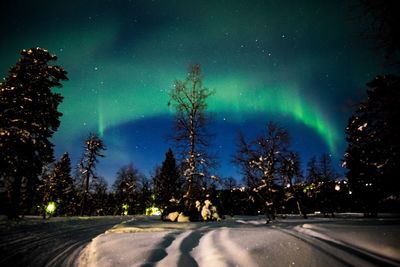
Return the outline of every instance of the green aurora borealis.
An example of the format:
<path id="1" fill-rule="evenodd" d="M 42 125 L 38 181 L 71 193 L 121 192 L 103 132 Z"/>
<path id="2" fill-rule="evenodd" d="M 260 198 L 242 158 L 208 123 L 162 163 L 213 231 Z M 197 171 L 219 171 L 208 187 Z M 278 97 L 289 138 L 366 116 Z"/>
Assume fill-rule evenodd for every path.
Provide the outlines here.
<path id="1" fill-rule="evenodd" d="M 169 144 L 164 140 L 173 127 L 168 124 L 172 114 L 168 106 L 168 93 L 175 79 L 184 79 L 188 64 L 198 63 L 202 65 L 205 86 L 216 91 L 208 103 L 217 130 L 217 154 L 221 152 L 221 174 L 238 176 L 237 171 L 231 166 L 229 157 L 235 150 L 233 139 L 237 134 L 232 128 L 254 135 L 270 120 L 277 121 L 290 130 L 294 150 L 298 149 L 305 164 L 311 155 L 327 152 L 332 154 L 335 165 L 339 166 L 345 146 L 344 129 L 351 110 L 349 103 L 357 103 L 364 95 L 364 84 L 380 71 L 380 65 L 369 49 L 370 45 L 359 36 L 364 26 L 348 1 L 245 1 L 111 1 L 104 0 L 64 1 L 2 1 L 1 31 L 8 41 L 1 41 L 1 72 L 4 77 L 8 68 L 16 63 L 19 49 L 42 46 L 59 57 L 57 64 L 67 69 L 69 79 L 59 91 L 65 97 L 61 107 L 63 114 L 61 125 L 54 138 L 57 156 L 68 150 L 75 160 L 80 156 L 82 140 L 92 131 L 98 132 L 104 139 L 107 146 L 106 159 L 99 164 L 99 173 L 112 183 L 116 171 L 123 165 L 132 162 L 147 175 L 155 165 L 160 163 Z M 168 121 L 158 125 L 150 124 L 155 122 Z"/>

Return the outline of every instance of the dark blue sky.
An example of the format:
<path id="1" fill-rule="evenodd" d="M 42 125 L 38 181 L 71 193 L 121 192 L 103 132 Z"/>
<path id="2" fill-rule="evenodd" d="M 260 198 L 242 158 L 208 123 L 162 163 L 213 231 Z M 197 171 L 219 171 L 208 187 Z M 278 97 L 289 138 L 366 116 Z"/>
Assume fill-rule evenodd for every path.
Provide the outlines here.
<path id="1" fill-rule="evenodd" d="M 365 83 L 384 71 L 379 57 L 370 49 L 373 45 L 360 36 L 365 30 L 365 21 L 353 3 L 346 1 L 113 1 L 98 0 L 70 1 L 1 1 L 2 14 L 0 28 L 2 33 L 0 73 L 5 77 L 8 68 L 15 64 L 21 48 L 44 47 L 59 57 L 57 63 L 68 71 L 70 80 L 59 91 L 65 98 L 60 110 L 64 113 L 61 126 L 53 139 L 56 146 L 56 157 L 68 150 L 75 164 L 82 153 L 83 139 L 91 132 L 99 132 L 107 146 L 106 157 L 98 164 L 98 173 L 112 183 L 119 168 L 131 162 L 147 175 L 161 162 L 168 147 L 174 146 L 165 139 L 172 132 L 172 114 L 167 105 L 174 80 L 185 78 L 187 66 L 192 63 L 201 63 L 204 75 L 204 85 L 217 92 L 210 99 L 209 108 L 213 119 L 210 127 L 215 136 L 212 149 L 219 155 L 221 166 L 216 172 L 223 176 L 233 176 L 240 180 L 239 172 L 230 162 L 235 149 L 235 140 L 239 131 L 251 137 L 263 131 L 268 121 L 275 121 L 288 129 L 292 137 L 292 148 L 301 154 L 303 163 L 307 162 L 311 156 L 330 153 L 336 168 L 343 173 L 339 166 L 345 149 L 344 130 L 353 105 L 365 96 Z"/>

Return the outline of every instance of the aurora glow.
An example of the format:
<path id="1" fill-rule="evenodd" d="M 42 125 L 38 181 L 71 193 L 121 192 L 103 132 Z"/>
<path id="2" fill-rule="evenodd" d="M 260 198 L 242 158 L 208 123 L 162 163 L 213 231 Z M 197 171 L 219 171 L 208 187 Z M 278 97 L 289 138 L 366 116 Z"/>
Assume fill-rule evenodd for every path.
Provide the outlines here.
<path id="1" fill-rule="evenodd" d="M 42 46 L 59 57 L 57 63 L 68 71 L 69 80 L 60 91 L 65 98 L 61 106 L 62 123 L 54 138 L 57 157 L 67 150 L 75 161 L 80 157 L 83 139 L 92 131 L 98 132 L 107 144 L 106 158 L 99 163 L 99 173 L 112 183 L 116 172 L 122 165 L 132 162 L 146 174 L 162 161 L 167 148 L 172 145 L 164 140 L 172 128 L 171 121 L 172 115 L 168 105 L 168 93 L 175 79 L 184 79 L 187 66 L 192 63 L 200 63 L 204 74 L 204 85 L 217 92 L 209 100 L 209 110 L 212 115 L 215 134 L 214 148 L 221 159 L 220 175 L 240 177 L 229 159 L 235 150 L 234 141 L 238 131 L 253 136 L 260 132 L 269 120 L 277 121 L 290 130 L 294 150 L 299 150 L 304 164 L 311 156 L 327 152 L 331 153 L 335 164 L 339 167 L 345 145 L 344 129 L 351 110 L 348 104 L 358 102 L 364 95 L 364 84 L 376 74 L 382 72 L 379 64 L 369 49 L 370 45 L 358 35 L 363 29 L 363 24 L 355 18 L 357 13 L 347 1 L 190 1 L 88 0 L 76 1 L 1 1 L 0 29 L 8 42 L 1 42 L 1 74 L 5 76 L 7 69 L 17 61 L 19 49 Z"/>

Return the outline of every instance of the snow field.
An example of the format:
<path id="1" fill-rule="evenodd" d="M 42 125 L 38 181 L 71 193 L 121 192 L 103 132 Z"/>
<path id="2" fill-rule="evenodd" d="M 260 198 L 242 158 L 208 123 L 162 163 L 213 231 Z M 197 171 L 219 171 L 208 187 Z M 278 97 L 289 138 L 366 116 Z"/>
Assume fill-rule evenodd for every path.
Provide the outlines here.
<path id="1" fill-rule="evenodd" d="M 386 256 L 395 260 L 399 257 L 398 224 L 354 220 L 326 219 L 311 219 L 307 220 L 295 218 L 277 221 L 267 225 L 262 217 L 250 217 L 228 218 L 221 222 L 170 223 L 147 217 L 138 219 L 131 222 L 121 224 L 94 239 L 81 253 L 77 266 L 96 266 L 100 267 L 117 266 L 141 266 L 145 267 L 156 266 L 160 267 L 181 266 L 250 266 L 350 266 L 378 266 L 382 263 L 394 263 L 381 258 Z M 370 255 L 362 248 L 380 255 L 374 263 L 369 262 Z M 357 246 L 362 250 L 354 250 Z M 386 253 L 390 249 L 392 253 Z"/>

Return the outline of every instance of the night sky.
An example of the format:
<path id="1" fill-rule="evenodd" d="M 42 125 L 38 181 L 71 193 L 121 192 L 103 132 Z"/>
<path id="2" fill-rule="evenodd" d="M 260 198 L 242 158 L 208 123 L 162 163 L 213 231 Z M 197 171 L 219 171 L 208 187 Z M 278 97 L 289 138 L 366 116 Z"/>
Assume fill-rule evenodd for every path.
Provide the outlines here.
<path id="1" fill-rule="evenodd" d="M 380 57 L 371 49 L 373 45 L 360 35 L 365 29 L 365 21 L 353 4 L 348 1 L 124 1 L 109 0 L 51 1 L 5 0 L 0 3 L 1 16 L 0 73 L 5 78 L 8 69 L 16 63 L 21 49 L 40 46 L 59 56 L 57 63 L 67 71 L 69 79 L 61 89 L 57 89 L 65 98 L 61 106 L 63 114 L 60 127 L 53 139 L 57 159 L 65 150 L 70 153 L 75 165 L 82 153 L 83 141 L 91 131 L 99 133 L 107 146 L 106 157 L 99 162 L 98 173 L 111 184 L 119 168 L 131 162 L 147 176 L 164 158 L 166 150 L 174 145 L 167 139 L 173 128 L 173 112 L 167 105 L 174 80 L 186 78 L 188 64 L 201 63 L 204 76 L 203 84 L 216 92 L 208 99 L 211 119 L 210 130 L 215 135 L 211 149 L 220 157 L 220 167 L 215 173 L 222 176 L 233 176 L 240 180 L 239 171 L 231 163 L 238 131 L 252 138 L 264 130 L 268 121 L 275 121 L 289 130 L 292 138 L 292 148 L 300 152 L 304 166 L 311 156 L 329 152 L 337 171 L 345 173 L 340 167 L 346 145 L 344 129 L 356 103 L 365 97 L 365 83 L 378 74 L 384 73 Z"/>

